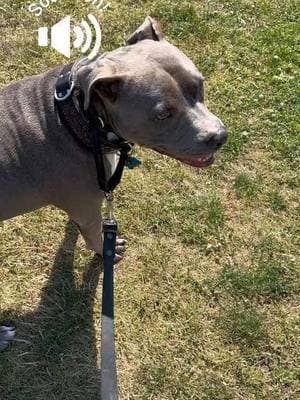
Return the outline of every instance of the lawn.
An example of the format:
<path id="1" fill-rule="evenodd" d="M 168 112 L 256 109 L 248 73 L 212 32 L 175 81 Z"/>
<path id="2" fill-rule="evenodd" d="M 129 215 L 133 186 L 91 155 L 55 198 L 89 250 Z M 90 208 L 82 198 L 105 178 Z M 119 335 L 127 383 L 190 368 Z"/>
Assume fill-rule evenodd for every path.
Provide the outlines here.
<path id="1" fill-rule="evenodd" d="M 231 137 L 212 168 L 198 171 L 146 149 L 136 149 L 143 163 L 140 169 L 127 173 L 117 193 L 116 212 L 122 233 L 130 242 L 126 258 L 116 271 L 116 324 L 120 398 L 127 400 L 298 400 L 300 396 L 300 358 L 299 179 L 300 143 L 299 104 L 296 93 L 299 88 L 299 7 L 296 0 L 228 0 L 192 1 L 178 0 L 110 1 L 111 5 L 104 11 L 98 11 L 92 2 L 60 0 L 48 7 L 38 19 L 25 8 L 30 2 L 0 0 L 0 82 L 1 86 L 66 62 L 55 50 L 37 48 L 36 30 L 41 25 L 51 26 L 69 13 L 78 22 L 89 13 L 98 16 L 103 26 L 103 52 L 123 45 L 126 37 L 150 14 L 160 20 L 168 39 L 192 58 L 206 78 L 206 96 L 209 107 L 225 122 Z M 18 340 L 9 351 L 0 354 L 0 400 L 40 400 L 99 399 L 99 374 L 101 275 L 101 260 L 84 248 L 83 241 L 61 211 L 51 207 L 5 222 L 0 231 L 0 321 L 14 324 L 18 330 Z"/>

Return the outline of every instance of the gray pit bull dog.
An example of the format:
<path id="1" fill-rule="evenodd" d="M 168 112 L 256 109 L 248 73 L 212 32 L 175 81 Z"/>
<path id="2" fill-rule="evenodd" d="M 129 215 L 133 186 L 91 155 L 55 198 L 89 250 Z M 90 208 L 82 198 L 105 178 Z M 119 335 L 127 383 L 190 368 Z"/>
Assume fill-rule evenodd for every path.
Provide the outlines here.
<path id="1" fill-rule="evenodd" d="M 227 132 L 221 121 L 207 109 L 204 103 L 203 77 L 191 60 L 175 47 L 166 41 L 158 23 L 148 16 L 142 26 L 128 39 L 127 46 L 106 54 L 92 61 L 80 60 L 73 65 L 72 72 L 75 85 L 84 95 L 84 107 L 86 111 L 92 102 L 97 110 L 104 107 L 106 115 L 116 134 L 133 143 L 149 148 L 198 168 L 210 166 L 214 161 L 214 153 L 226 142 Z M 65 211 L 78 225 L 88 248 L 98 253 L 102 253 L 101 218 L 99 214 L 100 205 L 104 197 L 102 192 L 98 189 L 95 162 L 92 152 L 80 146 L 60 121 L 54 102 L 55 85 L 63 67 L 59 67 L 46 73 L 17 82 L 0 91 L 0 221 L 52 204 Z M 0 349 L 5 347 L 13 337 L 14 333 L 11 329 L 0 328 Z M 125 242 L 119 238 L 116 250 L 116 263 L 123 257 Z"/>

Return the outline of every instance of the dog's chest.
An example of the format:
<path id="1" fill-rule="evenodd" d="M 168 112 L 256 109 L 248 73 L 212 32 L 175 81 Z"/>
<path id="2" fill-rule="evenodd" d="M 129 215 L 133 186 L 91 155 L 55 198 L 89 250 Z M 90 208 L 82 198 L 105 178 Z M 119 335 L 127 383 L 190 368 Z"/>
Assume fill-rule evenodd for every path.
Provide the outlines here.
<path id="1" fill-rule="evenodd" d="M 117 167 L 119 160 L 119 156 L 117 152 L 115 151 L 112 151 L 105 153 L 104 157 L 105 171 L 106 177 L 109 179 L 114 173 Z"/>

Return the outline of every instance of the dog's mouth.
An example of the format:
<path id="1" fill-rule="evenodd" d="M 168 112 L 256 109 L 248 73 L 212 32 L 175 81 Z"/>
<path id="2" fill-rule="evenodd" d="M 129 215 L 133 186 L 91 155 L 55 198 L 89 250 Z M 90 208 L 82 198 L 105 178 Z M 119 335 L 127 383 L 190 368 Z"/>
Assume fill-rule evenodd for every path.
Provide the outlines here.
<path id="1" fill-rule="evenodd" d="M 179 161 L 188 165 L 198 168 L 205 168 L 210 166 L 214 163 L 215 159 L 214 154 L 209 154 L 201 157 L 193 158 L 178 158 Z"/>
<path id="2" fill-rule="evenodd" d="M 168 153 L 160 150 L 155 150 L 160 153 L 176 159 L 180 161 L 185 164 L 198 168 L 205 168 L 211 166 L 214 162 L 215 160 L 214 153 L 207 154 L 203 155 L 200 157 L 191 157 L 187 158 L 183 157 L 175 156 Z"/>

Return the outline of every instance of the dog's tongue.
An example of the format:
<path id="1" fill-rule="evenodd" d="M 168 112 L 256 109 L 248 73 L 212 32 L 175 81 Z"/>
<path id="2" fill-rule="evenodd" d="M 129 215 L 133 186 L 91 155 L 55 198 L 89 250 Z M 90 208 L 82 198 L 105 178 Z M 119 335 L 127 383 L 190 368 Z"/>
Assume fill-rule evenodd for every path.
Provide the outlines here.
<path id="1" fill-rule="evenodd" d="M 186 164 L 190 165 L 194 167 L 201 168 L 207 167 L 213 164 L 214 162 L 214 157 L 213 153 L 208 155 L 197 158 L 190 158 L 180 159 L 180 161 Z"/>

